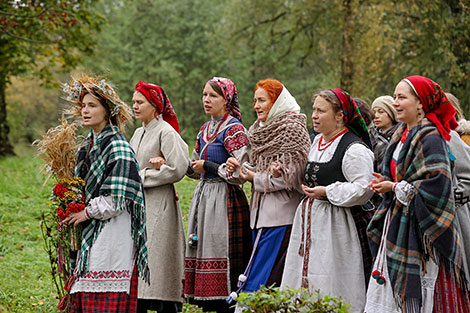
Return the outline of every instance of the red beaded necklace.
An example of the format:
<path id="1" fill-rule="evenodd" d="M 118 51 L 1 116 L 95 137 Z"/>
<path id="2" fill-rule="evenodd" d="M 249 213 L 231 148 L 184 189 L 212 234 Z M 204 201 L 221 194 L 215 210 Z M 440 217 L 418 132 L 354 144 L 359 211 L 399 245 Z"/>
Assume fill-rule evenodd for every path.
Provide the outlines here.
<path id="1" fill-rule="evenodd" d="M 328 141 L 324 143 L 322 143 L 323 137 L 322 135 L 321 137 L 318 144 L 318 151 L 322 151 L 326 149 L 330 146 L 331 146 L 335 139 L 336 139 L 340 136 L 347 132 L 348 130 L 346 127 L 344 130 L 340 132 L 331 139 Z"/>

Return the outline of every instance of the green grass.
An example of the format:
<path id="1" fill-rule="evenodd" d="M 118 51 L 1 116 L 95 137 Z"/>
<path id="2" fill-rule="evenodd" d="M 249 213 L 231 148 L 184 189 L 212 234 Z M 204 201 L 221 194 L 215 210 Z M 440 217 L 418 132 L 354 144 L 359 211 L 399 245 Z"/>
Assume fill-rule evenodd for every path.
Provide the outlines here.
<path id="1" fill-rule="evenodd" d="M 34 156 L 30 149 L 24 149 L 16 153 L 25 156 L 0 158 L 0 312 L 58 312 L 55 307 L 58 303 L 55 286 L 52 282 L 48 256 L 44 248 L 44 243 L 40 229 L 41 213 L 48 210 L 48 200 L 54 181 L 50 180 L 44 186 L 45 176 L 39 169 L 44 162 Z M 191 198 L 198 181 L 187 177 L 176 184 L 176 188 L 184 220 L 186 225 Z M 193 311 L 189 306 L 185 306 L 185 311 Z M 249 190 L 249 184 L 245 184 L 245 191 Z"/>
<path id="2" fill-rule="evenodd" d="M 0 159 L 0 290 L 0 312 L 53 312 L 58 302 L 55 298 L 56 292 L 49 273 L 49 260 L 45 251 L 40 229 L 41 212 L 47 208 L 47 200 L 50 194 L 51 182 L 43 188 L 45 177 L 39 171 L 42 161 L 33 157 L 9 157 Z"/>

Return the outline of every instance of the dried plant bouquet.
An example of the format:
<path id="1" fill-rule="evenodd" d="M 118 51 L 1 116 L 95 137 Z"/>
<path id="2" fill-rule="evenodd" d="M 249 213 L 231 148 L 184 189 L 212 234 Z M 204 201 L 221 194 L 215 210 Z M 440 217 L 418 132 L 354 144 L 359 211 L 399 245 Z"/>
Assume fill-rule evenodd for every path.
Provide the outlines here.
<path id="1" fill-rule="evenodd" d="M 79 147 L 79 139 L 76 135 L 76 131 L 79 125 L 75 123 L 69 123 L 63 116 L 60 125 L 50 129 L 40 139 L 32 143 L 38 147 L 38 156 L 46 162 L 42 168 L 47 174 L 46 182 L 52 175 L 56 182 L 51 194 L 52 211 L 42 213 L 42 231 L 51 264 L 51 273 L 57 289 L 59 299 L 64 297 L 64 286 L 70 274 L 71 263 L 70 252 L 79 250 L 81 245 L 81 226 L 67 226 L 62 222 L 70 213 L 80 211 L 85 208 L 85 202 L 84 183 L 82 179 L 74 176 L 77 151 Z M 61 309 L 65 309 L 68 304 L 60 303 Z"/>

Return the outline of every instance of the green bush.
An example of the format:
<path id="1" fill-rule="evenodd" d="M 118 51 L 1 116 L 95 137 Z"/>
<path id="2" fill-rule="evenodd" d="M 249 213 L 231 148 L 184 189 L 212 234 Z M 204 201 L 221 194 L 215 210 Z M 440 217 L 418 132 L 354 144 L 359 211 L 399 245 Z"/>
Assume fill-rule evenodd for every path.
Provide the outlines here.
<path id="1" fill-rule="evenodd" d="M 314 292 L 310 292 L 306 289 L 280 288 L 271 286 L 271 287 L 262 286 L 261 290 L 251 293 L 241 293 L 237 299 L 241 312 L 252 312 L 261 313 L 276 312 L 289 313 L 293 312 L 306 313 L 334 313 L 332 312 L 344 313 L 351 312 L 347 310 L 348 305 L 336 297 L 330 296 L 322 296 L 318 290 Z"/>

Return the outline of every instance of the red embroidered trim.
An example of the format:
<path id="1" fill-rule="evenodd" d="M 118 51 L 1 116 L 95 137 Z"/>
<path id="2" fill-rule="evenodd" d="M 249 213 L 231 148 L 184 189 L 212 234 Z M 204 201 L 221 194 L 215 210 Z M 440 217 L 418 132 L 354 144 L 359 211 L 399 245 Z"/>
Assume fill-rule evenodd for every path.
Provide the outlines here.
<path id="1" fill-rule="evenodd" d="M 106 279 L 116 279 L 131 278 L 131 271 L 129 270 L 110 270 L 108 271 L 87 271 L 83 278 L 90 279 L 97 279 L 101 280 Z"/>
<path id="2" fill-rule="evenodd" d="M 229 293 L 228 286 L 228 261 L 226 258 L 216 259 L 207 259 L 185 258 L 185 265 L 184 292 L 183 294 L 201 298 L 220 297 L 227 297 Z"/>
<path id="3" fill-rule="evenodd" d="M 243 147 L 248 147 L 249 143 L 249 141 L 244 128 L 241 124 L 236 124 L 227 130 L 226 135 L 224 141 L 224 147 L 230 155 L 233 151 L 241 149 Z"/>

